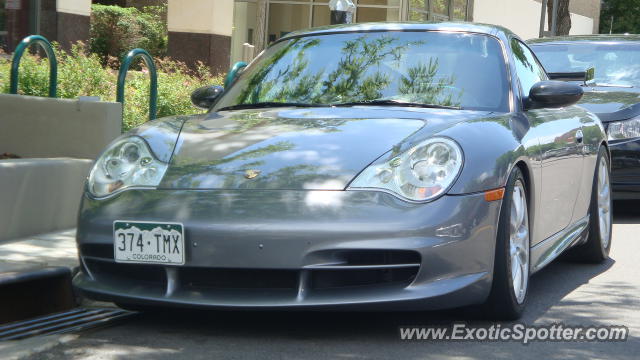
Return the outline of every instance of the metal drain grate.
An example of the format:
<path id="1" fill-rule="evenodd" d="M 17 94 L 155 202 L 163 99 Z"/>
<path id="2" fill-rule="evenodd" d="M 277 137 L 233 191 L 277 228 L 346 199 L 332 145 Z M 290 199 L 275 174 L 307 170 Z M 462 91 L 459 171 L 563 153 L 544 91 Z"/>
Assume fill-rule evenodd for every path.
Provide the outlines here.
<path id="1" fill-rule="evenodd" d="M 132 312 L 119 309 L 99 308 L 77 308 L 72 310 L 27 320 L 7 324 L 0 326 L 0 341 L 11 340 L 17 340 L 40 335 L 48 335 L 59 334 L 83 330 L 106 325 L 118 320 L 137 314 L 136 312 Z"/>

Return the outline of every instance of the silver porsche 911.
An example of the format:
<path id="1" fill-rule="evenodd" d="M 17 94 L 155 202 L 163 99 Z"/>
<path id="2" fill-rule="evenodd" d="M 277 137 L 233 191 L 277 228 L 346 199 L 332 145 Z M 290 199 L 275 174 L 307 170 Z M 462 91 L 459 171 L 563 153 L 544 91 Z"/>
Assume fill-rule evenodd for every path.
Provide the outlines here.
<path id="1" fill-rule="evenodd" d="M 427 310 L 478 304 L 496 319 L 514 319 L 521 315 L 526 302 L 529 277 L 567 250 L 578 260 L 598 262 L 607 259 L 611 241 L 610 160 L 602 124 L 594 115 L 575 105 L 583 91 L 575 84 L 551 81 L 528 46 L 507 29 L 481 25 L 449 23 L 427 24 L 387 23 L 327 27 L 289 34 L 275 42 L 242 71 L 230 73 L 228 88 L 205 87 L 192 94 L 194 103 L 209 110 L 206 114 L 167 118 L 149 122 L 115 140 L 97 160 L 87 180 L 80 211 L 77 236 L 82 270 L 74 279 L 75 286 L 89 298 L 112 301 L 124 307 L 175 306 L 232 309 L 363 309 Z"/>

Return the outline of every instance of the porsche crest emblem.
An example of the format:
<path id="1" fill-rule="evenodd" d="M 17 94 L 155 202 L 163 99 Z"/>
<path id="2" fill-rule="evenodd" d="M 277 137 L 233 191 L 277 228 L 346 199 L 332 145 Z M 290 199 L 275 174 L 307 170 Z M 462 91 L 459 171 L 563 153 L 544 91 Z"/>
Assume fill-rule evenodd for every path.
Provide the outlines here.
<path id="1" fill-rule="evenodd" d="M 253 179 L 260 175 L 261 171 L 259 170 L 255 170 L 249 169 L 251 170 L 246 170 L 245 173 L 244 177 L 247 179 Z"/>

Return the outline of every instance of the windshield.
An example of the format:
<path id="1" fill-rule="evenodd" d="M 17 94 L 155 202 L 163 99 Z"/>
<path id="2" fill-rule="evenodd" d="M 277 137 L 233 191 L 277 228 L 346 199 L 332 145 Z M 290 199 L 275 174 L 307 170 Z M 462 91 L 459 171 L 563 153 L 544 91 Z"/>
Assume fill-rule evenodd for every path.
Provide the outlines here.
<path id="1" fill-rule="evenodd" d="M 574 72 L 583 71 L 590 67 L 595 67 L 595 77 L 594 82 L 598 85 L 640 86 L 640 44 L 625 43 L 609 44 L 587 43 L 576 43 L 572 44 L 532 45 L 532 48 L 548 72 Z"/>
<path id="2" fill-rule="evenodd" d="M 385 104 L 390 105 L 403 102 L 456 108 L 498 111 L 508 111 L 508 88 L 501 46 L 496 39 L 485 35 L 461 33 L 425 32 L 366 32 L 321 35 L 301 37 L 280 42 L 269 48 L 244 71 L 233 85 L 224 94 L 215 106 L 214 110 L 247 104 L 281 103 L 322 106 L 355 103 Z"/>

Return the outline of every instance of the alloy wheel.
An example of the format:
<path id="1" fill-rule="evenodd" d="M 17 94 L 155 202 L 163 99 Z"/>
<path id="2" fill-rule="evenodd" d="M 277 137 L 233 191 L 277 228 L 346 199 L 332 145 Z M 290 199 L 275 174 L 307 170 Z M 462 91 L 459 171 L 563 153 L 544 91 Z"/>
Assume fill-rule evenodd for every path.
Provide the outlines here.
<path id="1" fill-rule="evenodd" d="M 609 246 L 610 236 L 611 216 L 612 218 L 611 209 L 611 194 L 609 178 L 609 173 L 606 158 L 602 157 L 600 160 L 598 182 L 598 191 L 597 195 L 600 238 L 602 243 L 602 247 L 605 249 Z"/>
<path id="2" fill-rule="evenodd" d="M 523 183 L 519 180 L 514 185 L 512 196 L 510 220 L 510 244 L 511 276 L 514 294 L 518 304 L 523 304 L 527 290 L 529 275 L 529 228 L 526 196 Z"/>

